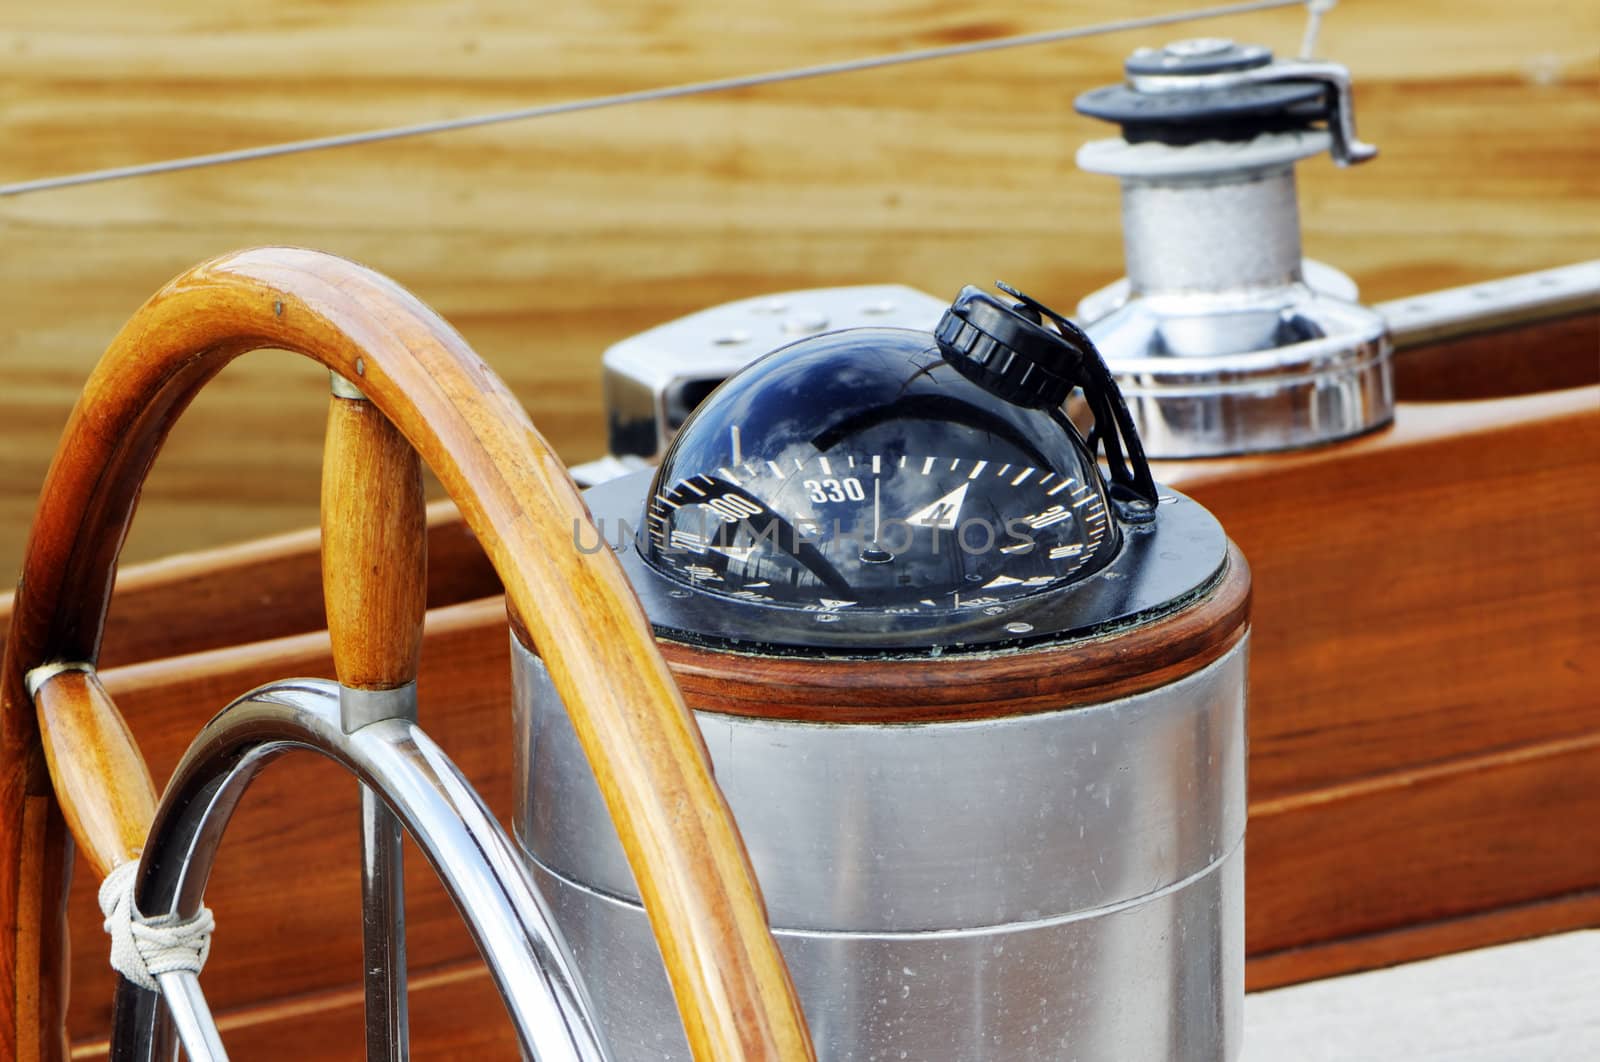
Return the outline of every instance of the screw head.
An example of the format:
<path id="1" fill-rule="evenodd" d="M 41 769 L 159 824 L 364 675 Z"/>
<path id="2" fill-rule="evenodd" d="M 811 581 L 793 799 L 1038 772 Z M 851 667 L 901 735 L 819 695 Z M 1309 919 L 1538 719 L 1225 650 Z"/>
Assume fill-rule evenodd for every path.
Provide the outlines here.
<path id="1" fill-rule="evenodd" d="M 1227 51 L 1236 45 L 1232 39 L 1217 37 L 1202 37 L 1182 40 L 1169 43 L 1164 50 L 1169 55 L 1181 58 L 1187 58 L 1219 54 Z"/>

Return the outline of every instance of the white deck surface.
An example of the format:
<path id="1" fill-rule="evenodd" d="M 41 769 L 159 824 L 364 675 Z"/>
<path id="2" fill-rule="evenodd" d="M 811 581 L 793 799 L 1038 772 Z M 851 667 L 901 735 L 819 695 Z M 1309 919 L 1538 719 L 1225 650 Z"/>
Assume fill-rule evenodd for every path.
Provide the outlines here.
<path id="1" fill-rule="evenodd" d="M 1523 942 L 1250 995 L 1246 998 L 1243 1062 L 1590 1062 L 1600 1062 L 1600 930 L 1590 930 Z"/>

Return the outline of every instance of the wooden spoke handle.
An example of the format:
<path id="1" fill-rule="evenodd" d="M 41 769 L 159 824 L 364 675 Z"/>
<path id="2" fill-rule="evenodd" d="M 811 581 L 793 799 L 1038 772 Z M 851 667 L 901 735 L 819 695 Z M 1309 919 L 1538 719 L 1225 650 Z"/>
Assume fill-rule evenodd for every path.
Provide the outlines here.
<path id="1" fill-rule="evenodd" d="M 786 970 L 769 932 L 760 893 L 725 801 L 711 778 L 705 750 L 620 567 L 609 551 L 587 554 L 572 546 L 588 515 L 564 468 L 505 386 L 441 319 L 386 278 L 346 261 L 302 249 L 264 248 L 224 256 L 185 273 L 154 296 L 115 338 L 76 405 L 50 470 L 28 546 L 0 683 L 0 955 L 0 1057 L 23 1059 L 62 1057 L 64 870 L 68 852 L 25 675 L 41 665 L 61 661 L 94 666 L 119 552 L 145 475 L 172 424 L 201 386 L 235 356 L 260 347 L 286 348 L 317 360 L 360 389 L 436 473 L 502 578 L 517 631 L 545 658 L 616 824 L 662 952 L 696 1059 L 809 1059 L 810 1040 Z M 382 683 L 405 672 L 385 670 L 398 656 L 383 649 L 349 654 L 363 677 Z M 122 780 L 107 783 L 101 804 L 138 789 Z M 54 733 L 56 698 L 45 697 L 39 712 Z M 124 729 L 108 721 L 95 731 L 112 743 Z M 369 631 L 384 645 L 400 624 Z M 402 593 L 391 603 L 402 613 L 413 606 Z"/>
<path id="2" fill-rule="evenodd" d="M 71 668 L 58 671 L 36 687 L 35 702 L 48 765 L 67 825 L 96 874 L 103 878 L 115 866 L 138 858 L 154 817 L 158 797 L 151 775 L 128 726 L 93 670 Z"/>
<path id="3" fill-rule="evenodd" d="M 321 491 L 322 573 L 328 625 L 338 679 L 345 687 L 368 690 L 394 689 L 416 680 L 421 647 L 427 583 L 426 511 L 420 458 L 406 439 L 371 402 L 335 392 L 330 402 Z"/>

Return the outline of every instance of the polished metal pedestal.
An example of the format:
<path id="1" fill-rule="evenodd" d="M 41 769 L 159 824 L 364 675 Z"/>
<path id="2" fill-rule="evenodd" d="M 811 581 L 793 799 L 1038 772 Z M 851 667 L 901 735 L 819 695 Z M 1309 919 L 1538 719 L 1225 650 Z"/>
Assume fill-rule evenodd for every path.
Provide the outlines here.
<path id="1" fill-rule="evenodd" d="M 1055 712 L 971 721 L 900 725 L 829 725 L 696 713 L 716 770 L 756 868 L 773 927 L 797 985 L 821 1060 L 1164 1062 L 1232 1059 L 1238 1054 L 1243 985 L 1243 839 L 1245 823 L 1245 642 L 1214 663 L 1179 681 L 1144 694 Z M 521 793 L 515 831 L 580 968 L 607 1042 L 620 1061 L 688 1058 L 682 1027 L 635 887 L 587 764 L 539 661 L 513 642 Z"/>

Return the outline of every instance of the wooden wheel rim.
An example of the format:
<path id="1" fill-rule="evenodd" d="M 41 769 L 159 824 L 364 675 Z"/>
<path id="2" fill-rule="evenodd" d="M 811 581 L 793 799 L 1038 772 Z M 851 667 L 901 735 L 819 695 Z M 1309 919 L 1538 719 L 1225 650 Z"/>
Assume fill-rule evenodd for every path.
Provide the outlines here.
<path id="1" fill-rule="evenodd" d="M 358 386 L 431 466 L 502 578 L 517 633 L 545 658 L 592 764 L 639 882 L 696 1058 L 783 1059 L 811 1057 L 809 1037 L 785 967 L 768 930 L 759 890 L 725 802 L 710 775 L 704 747 L 615 558 L 564 548 L 588 518 L 575 488 L 514 397 L 448 325 L 392 281 L 348 261 L 305 249 L 261 248 L 220 257 L 184 273 L 150 299 L 113 340 L 75 407 L 47 477 L 26 554 L 0 685 L 0 845 L 7 872 L 0 886 L 0 1042 L 14 1058 L 55 1057 L 64 1052 L 64 888 L 71 851 L 54 796 L 24 676 L 51 661 L 95 662 L 121 547 L 146 473 L 172 425 L 196 392 L 234 356 L 263 347 L 284 348 L 311 358 Z"/>

